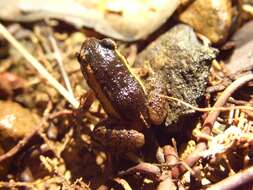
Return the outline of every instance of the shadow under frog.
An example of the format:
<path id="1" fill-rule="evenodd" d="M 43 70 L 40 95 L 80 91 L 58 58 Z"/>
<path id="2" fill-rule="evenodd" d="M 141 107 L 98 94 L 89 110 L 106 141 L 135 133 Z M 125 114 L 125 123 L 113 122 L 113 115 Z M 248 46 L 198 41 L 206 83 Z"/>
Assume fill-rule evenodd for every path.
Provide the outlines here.
<path id="1" fill-rule="evenodd" d="M 149 77 L 143 84 L 136 75 L 135 76 L 129 67 L 126 60 L 118 51 L 115 42 L 109 39 L 100 40 L 93 38 L 88 38 L 83 44 L 80 52 L 78 56 L 78 60 L 80 64 L 82 72 L 90 88 L 92 88 L 107 114 L 109 115 L 109 119 L 107 120 L 101 125 L 96 126 L 93 132 L 93 137 L 103 145 L 110 149 L 126 152 L 135 150 L 141 148 L 145 143 L 145 137 L 142 132 L 145 131 L 151 132 L 147 129 L 152 125 L 159 126 L 164 123 L 168 114 L 168 103 L 166 99 L 162 98 L 159 94 L 168 95 L 167 90 L 168 86 L 166 78 L 166 73 L 159 69 L 154 69 L 151 77 Z"/>

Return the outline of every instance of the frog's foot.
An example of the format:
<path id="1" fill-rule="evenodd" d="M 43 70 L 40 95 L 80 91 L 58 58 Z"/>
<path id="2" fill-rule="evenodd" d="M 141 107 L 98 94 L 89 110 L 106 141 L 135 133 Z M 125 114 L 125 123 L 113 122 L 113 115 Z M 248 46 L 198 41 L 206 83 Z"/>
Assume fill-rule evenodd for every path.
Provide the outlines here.
<path id="1" fill-rule="evenodd" d="M 101 144 L 107 148 L 112 151 L 119 152 L 131 152 L 136 150 L 142 147 L 145 143 L 145 138 L 143 134 L 135 130 L 131 129 L 113 129 L 107 128 L 104 126 L 99 126 L 94 129 L 93 134 L 94 139 L 101 143 Z"/>
<path id="2" fill-rule="evenodd" d="M 79 102 L 80 100 L 80 104 L 78 110 L 77 108 L 78 113 L 84 113 L 88 111 L 92 104 L 95 100 L 96 99 L 95 96 L 94 92 L 92 90 L 88 90 L 86 93 L 81 96 Z"/>

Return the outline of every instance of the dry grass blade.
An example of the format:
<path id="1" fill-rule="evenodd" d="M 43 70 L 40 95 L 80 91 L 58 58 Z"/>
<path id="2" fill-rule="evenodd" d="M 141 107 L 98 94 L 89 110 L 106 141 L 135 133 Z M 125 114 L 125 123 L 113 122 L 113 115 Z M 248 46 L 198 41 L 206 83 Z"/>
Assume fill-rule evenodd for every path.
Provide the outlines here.
<path id="1" fill-rule="evenodd" d="M 63 78 L 65 83 L 66 87 L 71 95 L 74 96 L 73 93 L 73 92 L 70 81 L 69 80 L 67 73 L 65 70 L 62 59 L 61 53 L 57 45 L 56 41 L 52 35 L 51 33 L 49 36 L 49 39 L 52 45 L 54 52 L 56 61 L 58 64 Z"/>
<path id="2" fill-rule="evenodd" d="M 64 97 L 65 97 L 68 102 L 75 108 L 78 108 L 79 104 L 79 103 L 72 94 L 65 89 L 49 72 L 45 69 L 43 65 L 41 65 L 37 59 L 33 56 L 16 40 L 0 22 L 0 33 L 17 49 L 32 66 L 46 79 L 47 79 L 50 84 L 56 89 L 57 89 L 60 94 Z"/>
<path id="3" fill-rule="evenodd" d="M 156 94 L 162 98 L 164 98 L 171 101 L 175 101 L 182 104 L 183 105 L 192 109 L 196 111 L 203 112 L 220 111 L 228 111 L 237 109 L 244 110 L 248 110 L 253 111 L 253 107 L 251 106 L 237 106 L 221 107 L 223 106 L 217 107 L 213 106 L 213 107 L 200 108 L 192 105 L 177 98 L 163 95 L 159 94 Z"/>

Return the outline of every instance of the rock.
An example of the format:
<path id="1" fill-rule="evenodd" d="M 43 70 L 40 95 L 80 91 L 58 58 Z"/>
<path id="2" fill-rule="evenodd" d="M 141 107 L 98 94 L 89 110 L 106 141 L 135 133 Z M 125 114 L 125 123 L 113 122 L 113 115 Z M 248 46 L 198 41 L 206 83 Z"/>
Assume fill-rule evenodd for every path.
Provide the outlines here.
<path id="1" fill-rule="evenodd" d="M 0 72 L 0 98 L 3 99 L 11 98 L 13 96 L 21 93 L 24 92 L 27 85 L 27 81 L 21 77 L 13 73 L 7 72 Z"/>
<path id="2" fill-rule="evenodd" d="M 179 20 L 192 26 L 195 30 L 201 34 L 205 35 L 208 39 L 209 38 L 212 43 L 216 44 L 224 42 L 228 35 L 232 24 L 232 8 L 231 1 L 229 0 L 196 0 L 186 8 L 186 10 L 182 12 L 179 16 Z"/>
<path id="3" fill-rule="evenodd" d="M 16 143 L 16 141 L 29 135 L 35 130 L 36 125 L 38 122 L 38 118 L 28 110 L 22 107 L 18 104 L 10 101 L 0 101 L 0 142 L 4 149 L 7 150 Z"/>
<path id="4" fill-rule="evenodd" d="M 162 81 L 166 86 L 166 91 L 161 90 L 157 92 L 168 96 L 172 96 L 191 104 L 195 106 L 199 106 L 201 102 L 201 98 L 203 97 L 209 73 L 210 63 L 216 56 L 217 51 L 209 47 L 202 45 L 198 40 L 192 28 L 186 25 L 181 24 L 176 26 L 161 36 L 147 47 L 137 58 L 135 66 L 139 68 L 148 67 L 151 71 L 148 77 L 141 79 L 148 93 L 154 88 L 154 81 Z M 176 102 L 172 101 L 168 102 L 166 99 L 167 103 L 162 106 L 167 106 L 167 115 L 165 125 L 174 128 L 173 126 L 179 126 L 185 118 L 189 118 L 193 121 L 191 117 L 195 112 L 195 111 Z M 157 82 L 158 86 L 162 86 L 160 82 Z"/>
<path id="5" fill-rule="evenodd" d="M 252 34 L 253 28 L 253 21 L 251 21 L 247 23 L 233 35 L 232 40 L 235 44 L 235 48 L 232 55 L 231 56 L 226 62 L 225 68 L 230 75 L 237 73 L 243 72 L 247 70 L 249 70 L 248 71 L 253 69 L 253 32 Z"/>

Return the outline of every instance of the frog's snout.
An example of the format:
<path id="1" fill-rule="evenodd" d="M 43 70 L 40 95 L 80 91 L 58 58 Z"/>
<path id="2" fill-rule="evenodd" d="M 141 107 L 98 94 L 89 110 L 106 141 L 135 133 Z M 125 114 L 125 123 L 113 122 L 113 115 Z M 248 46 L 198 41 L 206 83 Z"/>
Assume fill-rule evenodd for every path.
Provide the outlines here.
<path id="1" fill-rule="evenodd" d="M 88 56 L 89 52 L 88 53 L 86 47 L 85 49 L 86 45 L 85 42 L 84 42 L 80 50 L 77 54 L 77 59 L 81 66 L 87 63 Z"/>
<path id="2" fill-rule="evenodd" d="M 76 52 L 76 56 L 79 63 L 81 62 L 81 52 Z M 80 51 L 81 51 L 81 50 L 80 49 Z"/>

